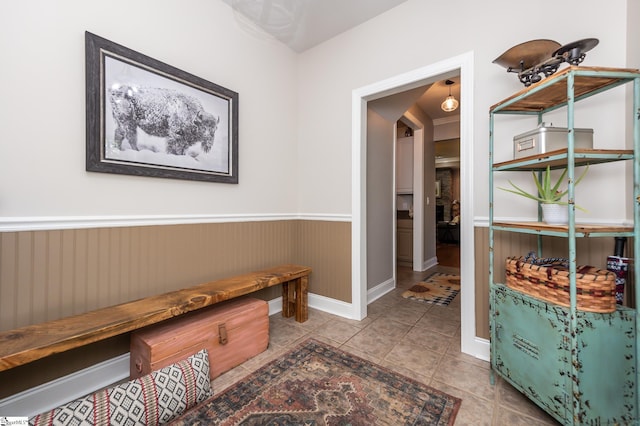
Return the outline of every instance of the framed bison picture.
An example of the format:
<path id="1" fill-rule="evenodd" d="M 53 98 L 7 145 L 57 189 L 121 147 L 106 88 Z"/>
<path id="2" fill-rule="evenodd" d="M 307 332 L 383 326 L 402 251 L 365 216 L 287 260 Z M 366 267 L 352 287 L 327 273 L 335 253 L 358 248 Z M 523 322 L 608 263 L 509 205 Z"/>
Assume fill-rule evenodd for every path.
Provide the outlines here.
<path id="1" fill-rule="evenodd" d="M 238 94 L 230 90 L 90 33 L 85 32 L 86 65 L 86 171 L 228 183 L 238 183 Z"/>

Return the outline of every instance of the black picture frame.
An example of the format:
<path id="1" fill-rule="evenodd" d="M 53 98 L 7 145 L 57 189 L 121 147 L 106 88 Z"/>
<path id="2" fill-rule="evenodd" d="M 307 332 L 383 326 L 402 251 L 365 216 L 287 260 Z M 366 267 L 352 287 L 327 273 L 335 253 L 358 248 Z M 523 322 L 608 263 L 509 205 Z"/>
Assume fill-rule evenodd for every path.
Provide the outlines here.
<path id="1" fill-rule="evenodd" d="M 238 184 L 238 111 L 239 95 L 235 92 L 88 32 L 85 32 L 86 86 L 86 171 Z"/>

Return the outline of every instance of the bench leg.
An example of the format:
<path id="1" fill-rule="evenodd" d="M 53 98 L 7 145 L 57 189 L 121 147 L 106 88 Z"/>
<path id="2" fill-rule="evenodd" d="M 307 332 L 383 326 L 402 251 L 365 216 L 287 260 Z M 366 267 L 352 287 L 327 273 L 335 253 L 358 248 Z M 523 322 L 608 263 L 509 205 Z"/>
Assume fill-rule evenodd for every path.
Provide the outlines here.
<path id="1" fill-rule="evenodd" d="M 282 316 L 288 318 L 294 316 L 295 312 L 295 290 L 296 288 L 293 284 L 293 282 L 286 282 L 282 284 L 282 297 L 283 301 L 282 308 Z"/>
<path id="2" fill-rule="evenodd" d="M 296 292 L 295 309 L 295 316 L 297 322 L 303 322 L 307 321 L 308 317 L 308 276 L 303 276 L 295 281 Z"/>
<path id="3" fill-rule="evenodd" d="M 282 316 L 288 318 L 294 316 L 297 322 L 305 322 L 308 318 L 308 276 L 304 276 L 282 284 L 282 297 L 283 301 L 282 310 Z"/>

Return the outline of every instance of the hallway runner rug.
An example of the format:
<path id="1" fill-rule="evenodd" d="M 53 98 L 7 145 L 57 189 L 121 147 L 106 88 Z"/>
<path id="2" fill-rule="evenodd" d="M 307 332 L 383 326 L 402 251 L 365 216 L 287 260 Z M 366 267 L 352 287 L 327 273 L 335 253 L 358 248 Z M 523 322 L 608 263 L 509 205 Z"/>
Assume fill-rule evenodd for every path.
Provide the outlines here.
<path id="1" fill-rule="evenodd" d="M 186 413 L 172 424 L 177 425 L 394 425 L 453 425 L 461 400 L 438 390 L 344 351 L 310 338 L 292 350 L 265 365 L 245 378 Z"/>
<path id="2" fill-rule="evenodd" d="M 460 293 L 460 276 L 456 275 L 451 275 L 439 273 L 434 273 L 423 281 L 414 285 L 409 289 L 402 293 L 402 297 L 423 302 L 444 306 L 446 306 Z"/>

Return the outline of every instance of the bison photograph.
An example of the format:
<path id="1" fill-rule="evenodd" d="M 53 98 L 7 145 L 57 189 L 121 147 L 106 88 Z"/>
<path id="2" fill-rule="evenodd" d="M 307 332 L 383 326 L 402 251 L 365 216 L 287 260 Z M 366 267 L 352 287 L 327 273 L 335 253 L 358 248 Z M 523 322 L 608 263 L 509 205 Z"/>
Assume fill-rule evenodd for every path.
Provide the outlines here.
<path id="1" fill-rule="evenodd" d="M 229 172 L 229 109 L 228 100 L 197 88 L 112 58 L 107 57 L 105 63 L 105 158 L 114 160 L 223 173 Z"/>
<path id="2" fill-rule="evenodd" d="M 206 154 L 210 151 L 214 142 L 215 134 L 220 118 L 206 112 L 198 100 L 177 91 L 160 88 L 137 88 L 126 86 L 118 86 L 108 90 L 113 116 L 117 126 L 114 135 L 114 140 L 117 147 L 122 150 L 122 142 L 125 138 L 132 149 L 139 150 L 137 144 L 137 129 L 139 128 L 149 135 L 166 138 L 166 152 L 170 154 L 185 155 L 187 148 L 197 143 L 201 144 L 202 149 Z"/>

